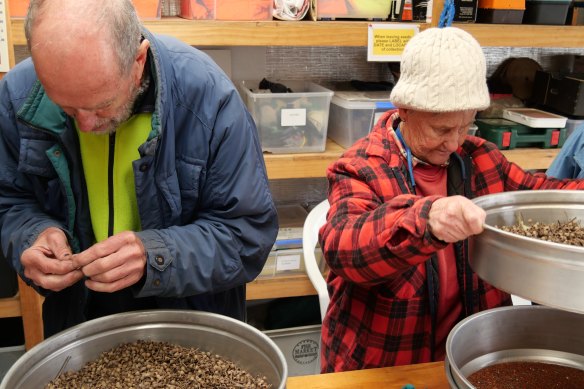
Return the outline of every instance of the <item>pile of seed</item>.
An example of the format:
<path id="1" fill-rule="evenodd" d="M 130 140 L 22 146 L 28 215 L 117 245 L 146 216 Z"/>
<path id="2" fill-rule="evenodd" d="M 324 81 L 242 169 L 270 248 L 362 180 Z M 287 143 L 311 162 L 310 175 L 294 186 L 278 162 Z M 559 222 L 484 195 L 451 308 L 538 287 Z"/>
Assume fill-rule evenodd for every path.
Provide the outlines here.
<path id="1" fill-rule="evenodd" d="M 473 386 L 478 389 L 522 389 L 526 388 L 535 389 L 575 389 L 584 387 L 584 371 L 573 367 L 541 362 L 536 362 L 527 361 L 525 362 L 506 362 L 488 366 L 477 371 L 470 375 L 468 379 Z"/>
<path id="2" fill-rule="evenodd" d="M 572 245 L 577 246 L 584 246 L 584 227 L 579 224 L 574 218 L 565 222 L 558 221 L 553 223 L 545 224 L 547 223 L 537 222 L 530 224 L 532 220 L 528 220 L 528 224 L 525 224 L 521 219 L 517 224 L 510 226 L 506 226 L 496 227 L 502 230 L 524 236 L 552 242 Z"/>
<path id="3" fill-rule="evenodd" d="M 164 342 L 142 341 L 123 344 L 101 354 L 97 359 L 86 364 L 77 372 L 65 372 L 45 386 L 45 389 L 74 389 L 85 388 L 89 389 L 142 388 L 166 388 L 170 389 L 203 388 L 229 389 L 238 388 L 251 388 L 256 389 L 271 388 L 265 377 L 255 377 L 228 360 L 213 354 Z"/>

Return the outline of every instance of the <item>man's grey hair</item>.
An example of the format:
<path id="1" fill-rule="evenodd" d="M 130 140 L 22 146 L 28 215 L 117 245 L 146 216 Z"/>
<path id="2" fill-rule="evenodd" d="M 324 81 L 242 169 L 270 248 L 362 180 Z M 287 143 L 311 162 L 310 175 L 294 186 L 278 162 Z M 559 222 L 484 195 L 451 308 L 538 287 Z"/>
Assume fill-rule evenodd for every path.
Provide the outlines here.
<path id="1" fill-rule="evenodd" d="M 87 20 L 87 24 L 92 24 L 96 27 L 101 27 L 103 32 L 111 34 L 110 40 L 112 48 L 118 59 L 119 70 L 121 75 L 127 75 L 131 69 L 139 48 L 142 34 L 142 25 L 131 0 L 105 0 L 97 1 L 93 0 L 94 6 L 86 7 L 85 15 L 79 15 Z M 37 19 L 42 16 L 51 0 L 30 0 L 30 2 L 24 26 L 28 49 L 31 50 L 31 38 Z M 77 0 L 83 4 L 84 0 Z M 67 12 L 67 10 L 60 10 L 60 12 Z"/>

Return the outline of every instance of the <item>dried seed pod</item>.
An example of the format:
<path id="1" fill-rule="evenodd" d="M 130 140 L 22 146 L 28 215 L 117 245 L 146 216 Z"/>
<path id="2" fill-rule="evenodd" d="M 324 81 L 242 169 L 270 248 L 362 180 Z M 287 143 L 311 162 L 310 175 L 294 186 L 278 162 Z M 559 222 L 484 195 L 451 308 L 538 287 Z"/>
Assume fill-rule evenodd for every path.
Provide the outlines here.
<path id="1" fill-rule="evenodd" d="M 560 221 L 548 224 L 540 222 L 533 223 L 529 219 L 527 224 L 520 218 L 519 222 L 511 226 L 494 226 L 505 231 L 519 235 L 557 243 L 579 246 L 584 246 L 584 229 L 575 218 L 564 222 Z"/>

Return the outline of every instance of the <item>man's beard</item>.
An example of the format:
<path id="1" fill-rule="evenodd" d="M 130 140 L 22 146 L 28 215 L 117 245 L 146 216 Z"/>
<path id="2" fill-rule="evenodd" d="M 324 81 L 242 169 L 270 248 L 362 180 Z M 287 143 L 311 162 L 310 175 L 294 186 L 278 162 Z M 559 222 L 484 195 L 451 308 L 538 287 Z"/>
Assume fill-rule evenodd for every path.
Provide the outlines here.
<path id="1" fill-rule="evenodd" d="M 134 105 L 140 94 L 144 93 L 144 89 L 142 85 L 138 87 L 133 87 L 132 85 L 132 90 L 130 92 L 130 96 L 126 103 L 120 108 L 117 115 L 112 118 L 105 118 L 100 120 L 96 122 L 94 129 L 100 128 L 105 125 L 106 127 L 102 129 L 98 130 L 92 130 L 91 133 L 98 135 L 108 135 L 114 133 L 119 126 L 130 118 L 133 114 Z"/>

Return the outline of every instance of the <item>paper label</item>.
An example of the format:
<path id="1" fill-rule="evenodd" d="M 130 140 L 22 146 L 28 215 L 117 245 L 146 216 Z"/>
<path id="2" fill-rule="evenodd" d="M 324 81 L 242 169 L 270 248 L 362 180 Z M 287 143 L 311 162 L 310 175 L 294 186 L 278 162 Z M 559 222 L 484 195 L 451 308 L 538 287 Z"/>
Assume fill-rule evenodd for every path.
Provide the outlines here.
<path id="1" fill-rule="evenodd" d="M 276 271 L 296 270 L 300 269 L 300 263 L 301 257 L 299 253 L 295 255 L 278 255 L 277 260 L 276 267 Z"/>
<path id="2" fill-rule="evenodd" d="M 391 23 L 387 24 L 377 23 L 368 25 L 368 61 L 399 61 L 404 48 L 407 43 L 414 35 L 418 33 L 419 29 L 419 25 L 401 24 Z"/>
<path id="3" fill-rule="evenodd" d="M 286 126 L 306 126 L 306 109 L 300 108 L 296 109 L 281 109 L 281 126 L 285 127 Z"/>

